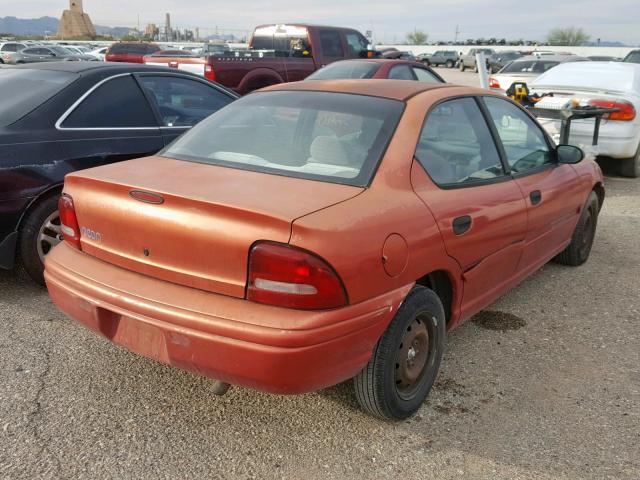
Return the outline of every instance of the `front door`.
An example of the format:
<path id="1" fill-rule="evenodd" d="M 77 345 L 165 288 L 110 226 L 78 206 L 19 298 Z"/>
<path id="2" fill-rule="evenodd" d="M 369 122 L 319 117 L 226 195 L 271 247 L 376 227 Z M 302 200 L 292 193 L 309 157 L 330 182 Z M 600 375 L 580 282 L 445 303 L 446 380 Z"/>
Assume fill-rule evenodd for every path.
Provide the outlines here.
<path id="1" fill-rule="evenodd" d="M 442 102 L 430 111 L 423 127 L 415 157 L 437 187 L 430 186 L 414 187 L 437 221 L 448 254 L 458 262 L 463 272 L 464 285 L 462 311 L 463 318 L 469 317 L 500 296 L 516 274 L 526 236 L 527 216 L 525 200 L 517 183 L 506 173 L 496 144 L 476 99 L 465 97 Z"/>
<path id="2" fill-rule="evenodd" d="M 528 229 L 519 270 L 534 271 L 552 258 L 569 240 L 575 227 L 584 200 L 581 196 L 582 189 L 579 178 L 572 166 L 556 162 L 554 150 L 541 128 L 519 107 L 504 99 L 486 96 L 483 101 L 500 137 L 511 174 L 520 188 L 527 203 L 528 217 Z"/>

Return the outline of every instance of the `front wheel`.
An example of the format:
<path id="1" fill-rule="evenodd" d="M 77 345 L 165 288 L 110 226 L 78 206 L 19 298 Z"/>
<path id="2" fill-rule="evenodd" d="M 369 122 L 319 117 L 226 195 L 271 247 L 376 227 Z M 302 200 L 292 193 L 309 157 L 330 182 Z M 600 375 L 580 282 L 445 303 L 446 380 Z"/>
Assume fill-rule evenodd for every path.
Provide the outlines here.
<path id="1" fill-rule="evenodd" d="M 444 308 L 439 298 L 432 290 L 422 287 L 415 287 L 408 295 L 392 321 L 376 345 L 371 360 L 354 379 L 355 393 L 360 406 L 370 414 L 386 419 L 404 419 L 415 413 L 423 403 L 430 391 L 438 373 L 444 350 L 446 330 Z"/>
<path id="2" fill-rule="evenodd" d="M 459 67 L 460 71 L 463 72 L 467 69 L 466 68 L 464 62 L 465 61 L 460 60 Z"/>
<path id="3" fill-rule="evenodd" d="M 454 62 L 452 60 L 448 60 L 446 63 L 446 67 L 449 68 L 453 68 L 454 66 Z"/>
<path id="4" fill-rule="evenodd" d="M 578 266 L 584 264 L 589 257 L 595 236 L 599 209 L 599 202 L 596 193 L 592 191 L 589 196 L 572 237 L 571 242 L 563 251 L 553 259 L 557 263 L 572 266 Z"/>

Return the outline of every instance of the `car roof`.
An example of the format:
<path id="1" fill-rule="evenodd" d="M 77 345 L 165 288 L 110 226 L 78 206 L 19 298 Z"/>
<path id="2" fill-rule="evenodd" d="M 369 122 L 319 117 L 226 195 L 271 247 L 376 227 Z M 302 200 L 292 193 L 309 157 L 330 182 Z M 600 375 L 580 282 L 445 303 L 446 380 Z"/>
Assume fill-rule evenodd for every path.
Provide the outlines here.
<path id="1" fill-rule="evenodd" d="M 132 63 L 118 62 L 46 62 L 44 63 L 34 63 L 17 65 L 11 67 L 18 69 L 59 71 L 62 72 L 79 73 L 102 70 L 103 71 L 134 71 L 138 72 L 151 71 L 164 71 L 174 73 L 184 73 L 189 74 L 188 72 L 180 71 L 166 67 L 148 65 Z"/>
<path id="2" fill-rule="evenodd" d="M 575 55 L 564 55 L 554 54 L 552 55 L 529 55 L 518 58 L 514 62 L 539 61 L 553 61 L 564 62 L 568 60 L 588 60 L 584 57 L 582 57 Z"/>
<path id="3" fill-rule="evenodd" d="M 396 100 L 405 101 L 418 94 L 428 91 L 446 88 L 456 89 L 461 87 L 456 85 L 446 84 L 432 84 L 407 80 L 368 79 L 346 80 L 341 79 L 339 80 L 318 80 L 311 82 L 298 82 L 281 84 L 268 87 L 260 91 L 307 91 L 341 93 L 360 95 L 372 96 Z M 475 89 L 471 90 L 477 90 L 478 94 L 486 94 L 487 90 Z"/>

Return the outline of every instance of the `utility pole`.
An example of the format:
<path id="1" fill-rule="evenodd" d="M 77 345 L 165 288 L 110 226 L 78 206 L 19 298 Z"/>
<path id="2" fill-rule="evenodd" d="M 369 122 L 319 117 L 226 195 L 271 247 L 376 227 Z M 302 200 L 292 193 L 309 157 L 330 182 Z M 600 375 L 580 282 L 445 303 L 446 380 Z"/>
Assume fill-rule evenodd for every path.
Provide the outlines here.
<path id="1" fill-rule="evenodd" d="M 456 25 L 455 31 L 454 44 L 457 44 L 458 40 L 458 37 L 460 33 L 461 33 L 459 29 L 459 25 Z"/>

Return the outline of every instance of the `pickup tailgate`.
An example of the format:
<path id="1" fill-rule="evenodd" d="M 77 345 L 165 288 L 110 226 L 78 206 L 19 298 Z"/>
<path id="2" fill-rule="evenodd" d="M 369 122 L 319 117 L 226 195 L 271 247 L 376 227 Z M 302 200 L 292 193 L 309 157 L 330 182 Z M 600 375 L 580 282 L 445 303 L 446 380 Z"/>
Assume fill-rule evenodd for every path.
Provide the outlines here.
<path id="1" fill-rule="evenodd" d="M 144 64 L 149 65 L 168 67 L 189 72 L 204 77 L 205 75 L 205 66 L 207 62 L 206 58 L 198 57 L 144 57 Z"/>
<path id="2" fill-rule="evenodd" d="M 257 240 L 269 240 L 286 243 L 290 240 L 291 224 L 295 219 L 358 195 L 362 188 L 280 176 L 158 157 L 149 157 L 86 170 L 68 175 L 65 180 L 65 192 L 73 197 L 81 235 L 82 249 L 85 253 L 127 269 L 175 283 L 237 297 L 244 297 L 250 246 Z M 133 198 L 137 191 L 149 192 L 153 196 L 144 199 L 163 203 L 149 203 Z"/>

